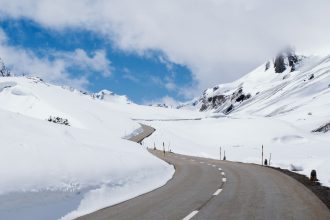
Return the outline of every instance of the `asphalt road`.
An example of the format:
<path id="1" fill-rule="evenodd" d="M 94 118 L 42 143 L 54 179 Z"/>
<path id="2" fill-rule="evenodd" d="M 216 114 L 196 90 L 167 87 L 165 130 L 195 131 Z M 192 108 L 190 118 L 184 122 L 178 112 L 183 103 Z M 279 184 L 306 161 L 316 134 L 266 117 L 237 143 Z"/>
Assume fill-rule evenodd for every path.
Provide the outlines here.
<path id="1" fill-rule="evenodd" d="M 176 170 L 174 177 L 164 186 L 153 191 L 119 204 L 109 207 L 79 218 L 80 219 L 93 219 L 102 220 L 109 219 L 122 220 L 141 219 L 145 220 L 180 219 L 245 219 L 282 219 L 294 219 L 301 220 L 306 219 L 310 220 L 315 219 L 325 220 L 330 219 L 330 211 L 310 190 L 292 178 L 282 173 L 275 170 L 256 165 L 215 160 L 204 158 L 192 157 L 171 153 L 164 154 L 160 151 L 149 150 L 151 153 L 160 158 L 175 166 Z"/>
<path id="2" fill-rule="evenodd" d="M 140 124 L 143 130 L 143 132 L 129 138 L 129 140 L 135 142 L 139 143 L 144 139 L 150 136 L 155 130 L 155 129 L 149 126 L 142 124 Z"/>

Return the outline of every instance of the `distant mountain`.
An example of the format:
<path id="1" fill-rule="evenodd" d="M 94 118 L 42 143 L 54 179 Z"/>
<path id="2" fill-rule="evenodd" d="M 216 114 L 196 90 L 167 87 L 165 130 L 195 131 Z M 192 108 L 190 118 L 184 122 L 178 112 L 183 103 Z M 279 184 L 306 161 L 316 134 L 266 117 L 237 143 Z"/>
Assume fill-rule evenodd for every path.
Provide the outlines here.
<path id="1" fill-rule="evenodd" d="M 126 95 L 118 95 L 112 92 L 113 91 L 105 90 L 101 90 L 101 91 L 97 93 L 91 94 L 93 98 L 94 98 L 105 101 L 114 102 L 124 104 L 130 104 L 134 102 L 130 101 Z"/>
<path id="2" fill-rule="evenodd" d="M 292 50 L 287 50 L 276 57 L 266 62 L 251 72 L 239 79 L 231 83 L 217 85 L 204 91 L 202 96 L 191 102 L 179 107 L 184 108 L 194 108 L 200 111 L 210 111 L 216 113 L 228 114 L 235 113 L 243 113 L 254 114 L 262 116 L 272 116 L 287 113 L 298 109 L 302 109 L 312 105 L 329 106 L 330 102 L 330 56 L 320 57 L 312 56 L 308 57 L 296 55 Z M 323 97 L 328 97 L 327 102 Z"/>

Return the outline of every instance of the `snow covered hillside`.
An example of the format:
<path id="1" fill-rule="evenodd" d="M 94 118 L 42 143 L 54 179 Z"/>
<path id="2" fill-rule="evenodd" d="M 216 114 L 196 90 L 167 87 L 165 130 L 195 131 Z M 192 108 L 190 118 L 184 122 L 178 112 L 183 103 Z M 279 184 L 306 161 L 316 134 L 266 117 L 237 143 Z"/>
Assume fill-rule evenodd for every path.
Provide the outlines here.
<path id="1" fill-rule="evenodd" d="M 201 120 L 168 122 L 153 121 L 148 123 L 158 130 L 145 142 L 151 145 L 161 139 L 175 152 L 200 156 L 219 158 L 219 147 L 226 151 L 227 159 L 237 161 L 261 163 L 261 146 L 264 145 L 267 159 L 272 154 L 272 165 L 299 171 L 309 176 L 311 170 L 316 169 L 323 184 L 330 186 L 330 131 L 330 56 L 322 57 L 308 57 L 298 56 L 291 53 L 283 53 L 278 57 L 265 63 L 233 83 L 221 84 L 206 90 L 200 98 L 182 106 L 181 109 L 190 108 L 204 112 L 207 118 Z"/>
<path id="2" fill-rule="evenodd" d="M 0 186 L 0 219 L 26 219 L 26 215 L 31 219 L 57 219 L 77 209 L 69 218 L 113 204 L 151 190 L 164 184 L 173 175 L 174 169 L 166 163 L 150 155 L 145 148 L 122 138 L 140 127 L 138 123 L 132 120 L 125 109 L 131 106 L 117 99 L 97 98 L 79 91 L 49 84 L 37 78 L 15 77 L 0 77 L 0 168 L 1 181 Z M 134 111 L 145 112 L 136 105 Z M 58 122 L 68 121 L 67 125 Z M 155 113 L 153 117 L 159 117 Z"/>
<path id="3" fill-rule="evenodd" d="M 306 57 L 294 55 L 291 52 L 290 55 L 282 54 L 273 60 L 268 61 L 248 74 L 233 83 L 221 84 L 205 90 L 202 96 L 196 101 L 189 104 L 202 111 L 209 111 L 226 114 L 241 112 L 245 114 L 250 114 L 262 116 L 273 116 L 278 115 L 311 105 L 313 103 L 323 102 L 318 99 L 323 99 L 330 91 L 330 56 L 324 57 Z M 283 60 L 282 66 L 279 71 L 276 63 L 280 56 Z M 294 56 L 296 61 L 293 68 L 289 61 Z"/>

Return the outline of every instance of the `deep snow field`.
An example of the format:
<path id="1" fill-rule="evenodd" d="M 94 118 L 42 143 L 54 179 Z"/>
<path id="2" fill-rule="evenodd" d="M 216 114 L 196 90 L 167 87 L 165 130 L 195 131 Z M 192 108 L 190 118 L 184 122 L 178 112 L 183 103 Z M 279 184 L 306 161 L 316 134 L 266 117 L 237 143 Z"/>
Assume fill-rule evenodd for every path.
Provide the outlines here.
<path id="1" fill-rule="evenodd" d="M 26 215 L 31 219 L 58 219 L 66 215 L 65 219 L 69 219 L 133 197 L 149 191 L 166 183 L 172 176 L 174 172 L 173 167 L 149 154 L 141 145 L 122 139 L 139 128 L 139 124 L 131 119 L 133 111 L 137 117 L 167 118 L 173 115 L 174 111 L 152 107 L 139 106 L 131 104 L 112 102 L 95 99 L 78 91 L 48 84 L 36 78 L 14 77 L 0 78 L 0 151 L 0 174 L 1 178 L 0 187 L 0 219 L 26 219 Z M 67 118 L 71 126 L 61 125 L 46 121 L 50 116 Z M 182 117 L 187 115 L 181 111 L 175 117 Z"/>
<path id="2" fill-rule="evenodd" d="M 160 150 L 164 141 L 167 150 L 189 155 L 219 158 L 219 147 L 226 151 L 227 160 L 256 163 L 261 164 L 261 146 L 264 145 L 265 159 L 271 155 L 271 165 L 290 169 L 308 175 L 312 169 L 317 169 L 319 180 L 325 185 L 330 186 L 330 133 L 315 133 L 311 131 L 330 121 L 330 59 L 306 61 L 306 65 L 294 72 L 285 72 L 279 75 L 273 72 L 271 68 L 266 72 L 262 66 L 234 83 L 219 86 L 220 90 L 231 92 L 243 85 L 243 90 L 252 93 L 252 98 L 242 103 L 229 115 L 225 115 L 218 111 L 199 112 L 196 108 L 188 107 L 195 110 L 174 109 L 128 104 L 124 97 L 108 97 L 101 100 L 73 89 L 46 83 L 37 78 L 15 77 L 0 78 L 0 178 L 0 219 L 50 219 L 70 219 L 128 199 L 162 186 L 171 178 L 174 172 L 173 167 L 149 154 L 146 148 L 155 146 Z M 139 122 L 150 125 L 156 129 L 155 133 L 143 141 L 143 146 L 123 139 L 139 131 Z M 52 123 L 47 121 L 50 116 L 68 119 L 70 126 Z M 316 77 L 312 80 L 307 80 L 311 73 Z"/>

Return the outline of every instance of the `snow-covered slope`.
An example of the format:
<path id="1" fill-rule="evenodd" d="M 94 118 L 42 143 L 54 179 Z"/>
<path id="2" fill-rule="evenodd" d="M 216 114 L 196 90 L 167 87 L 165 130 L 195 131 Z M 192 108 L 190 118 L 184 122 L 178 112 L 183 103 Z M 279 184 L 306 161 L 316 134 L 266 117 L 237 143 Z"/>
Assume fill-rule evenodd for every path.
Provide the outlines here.
<path id="1" fill-rule="evenodd" d="M 173 175 L 173 168 L 166 163 L 157 159 L 148 153 L 145 148 L 122 138 L 140 127 L 138 123 L 132 120 L 125 109 L 131 105 L 123 104 L 122 100 L 100 100 L 76 90 L 49 84 L 37 78 L 13 77 L 0 77 L 0 174 L 1 178 L 0 187 L 0 205 L 0 219 L 26 219 L 26 215 L 31 219 L 57 219 L 80 207 L 78 212 L 73 213 L 72 217 L 110 205 L 151 190 L 164 184 Z M 49 117 L 67 119 L 70 126 L 48 122 Z M 138 111 L 140 107 L 136 106 L 134 111 Z"/>
<path id="2" fill-rule="evenodd" d="M 217 113 L 222 113 L 226 114 L 235 113 L 240 113 L 264 116 L 273 116 L 285 113 L 298 109 L 308 108 L 307 106 L 322 104 L 322 100 L 329 95 L 330 89 L 330 56 L 325 57 L 300 57 L 295 66 L 294 70 L 290 67 L 279 73 L 276 70 L 273 59 L 267 62 L 238 80 L 232 83 L 218 85 L 205 91 L 198 101 L 193 104 L 202 111 L 211 111 Z"/>

